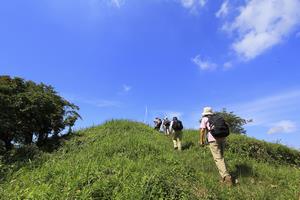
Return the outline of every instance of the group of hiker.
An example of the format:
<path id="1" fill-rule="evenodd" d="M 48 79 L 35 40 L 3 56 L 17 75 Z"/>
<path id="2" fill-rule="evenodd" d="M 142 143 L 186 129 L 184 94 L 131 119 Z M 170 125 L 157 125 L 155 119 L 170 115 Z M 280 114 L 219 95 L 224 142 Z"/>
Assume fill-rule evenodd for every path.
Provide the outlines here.
<path id="1" fill-rule="evenodd" d="M 158 131 L 160 131 L 161 128 L 163 128 L 165 134 L 168 135 L 172 135 L 173 145 L 174 145 L 174 149 L 177 150 L 181 151 L 182 149 L 181 141 L 182 137 L 183 124 L 182 123 L 177 117 L 173 117 L 173 119 L 171 122 L 166 116 L 163 121 L 161 119 L 157 117 L 154 121 L 155 125 L 154 129 Z"/>
<path id="2" fill-rule="evenodd" d="M 208 144 L 212 155 L 219 172 L 221 178 L 220 182 L 225 184 L 232 187 L 233 180 L 227 169 L 224 158 L 224 153 L 226 141 L 226 138 L 229 134 L 229 127 L 225 121 L 222 117 L 214 113 L 212 107 L 205 107 L 202 113 L 202 117 L 200 121 L 200 135 L 199 144 L 202 146 Z M 177 117 L 173 117 L 173 120 L 171 121 L 166 117 L 162 120 L 157 117 L 154 121 L 154 129 L 159 131 L 163 129 L 165 135 L 171 135 L 173 141 L 174 149 L 181 151 L 182 149 L 182 135 L 183 125 L 181 121 Z"/>

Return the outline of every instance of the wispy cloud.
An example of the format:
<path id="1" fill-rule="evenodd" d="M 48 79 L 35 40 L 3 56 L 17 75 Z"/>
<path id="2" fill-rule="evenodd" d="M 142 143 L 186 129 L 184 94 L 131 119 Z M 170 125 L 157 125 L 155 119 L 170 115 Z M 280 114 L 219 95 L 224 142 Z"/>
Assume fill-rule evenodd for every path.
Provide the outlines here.
<path id="1" fill-rule="evenodd" d="M 181 120 L 184 115 L 185 114 L 179 111 L 171 110 L 166 110 L 150 109 L 152 108 L 147 106 L 146 110 L 145 117 L 144 121 L 147 123 L 152 123 L 152 120 L 156 117 L 164 118 L 165 117 L 169 117 L 167 118 L 172 119 L 173 117 L 177 117 Z"/>
<path id="2" fill-rule="evenodd" d="M 281 121 L 283 116 L 292 116 L 295 112 L 295 108 L 299 107 L 300 97 L 300 90 L 296 90 L 290 91 L 274 95 L 264 97 L 252 100 L 252 101 L 240 103 L 239 104 L 224 106 L 227 108 L 235 112 L 239 115 L 245 118 L 249 119 L 253 119 L 254 121 L 253 125 L 260 125 L 269 126 L 276 121 Z"/>
<path id="3" fill-rule="evenodd" d="M 120 107 L 121 103 L 117 101 L 107 100 L 97 100 L 93 101 L 87 101 L 85 102 L 100 108 L 111 107 Z"/>
<path id="4" fill-rule="evenodd" d="M 217 64 L 206 59 L 201 58 L 200 54 L 199 56 L 198 54 L 197 56 L 191 59 L 193 63 L 197 65 L 201 70 L 213 70 L 217 68 Z"/>
<path id="5" fill-rule="evenodd" d="M 118 8 L 122 8 L 120 7 L 126 2 L 123 0 L 111 0 L 112 5 Z"/>
<path id="6" fill-rule="evenodd" d="M 225 62 L 223 65 L 225 70 L 228 69 L 232 68 L 233 65 L 232 62 L 228 61 L 229 62 Z"/>
<path id="7" fill-rule="evenodd" d="M 183 7 L 190 10 L 190 12 L 195 14 L 198 13 L 199 9 L 203 8 L 206 5 L 207 1 L 208 0 L 180 0 Z"/>
<path id="8" fill-rule="evenodd" d="M 117 94 L 120 95 L 125 95 L 129 93 L 132 89 L 132 86 L 126 85 L 128 84 L 124 84 L 123 83 L 122 88 Z"/>
<path id="9" fill-rule="evenodd" d="M 110 6 L 109 5 L 117 8 L 121 8 L 122 4 L 123 6 L 125 2 L 125 0 L 85 0 L 84 2 L 88 3 L 91 7 L 97 7 L 102 4 L 102 5 L 106 5 Z M 73 2 L 75 1 L 77 0 L 73 0 Z"/>
<path id="10" fill-rule="evenodd" d="M 270 128 L 268 132 L 268 134 L 283 133 L 291 133 L 296 131 L 297 129 L 296 124 L 292 121 L 288 120 L 285 120 L 278 122 L 273 125 L 274 126 Z"/>
<path id="11" fill-rule="evenodd" d="M 54 14 L 50 17 L 53 17 L 61 22 L 70 22 L 83 19 L 85 20 L 92 21 L 100 19 L 111 9 L 118 9 L 122 7 L 125 3 L 125 0 L 43 0 L 43 3 L 45 3 L 47 8 L 49 8 L 52 14 Z"/>
<path id="12" fill-rule="evenodd" d="M 229 11 L 228 0 L 226 0 L 226 2 L 225 0 L 216 14 L 217 19 L 218 18 L 222 17 L 226 17 L 227 16 Z"/>
<path id="13" fill-rule="evenodd" d="M 240 58 L 246 61 L 253 59 L 262 54 L 269 49 L 280 43 L 293 32 L 300 23 L 300 14 L 299 10 L 300 6 L 300 0 L 250 0 L 246 1 L 246 5 L 240 8 L 238 16 L 231 22 L 224 23 L 223 30 L 236 34 L 237 38 L 232 45 L 232 48 Z"/>
<path id="14" fill-rule="evenodd" d="M 183 113 L 178 111 L 170 110 L 153 110 L 151 111 L 152 115 L 163 117 L 167 117 L 171 119 L 174 117 L 176 117 L 181 118 L 183 115 Z"/>
<path id="15" fill-rule="evenodd" d="M 121 102 L 113 100 L 101 99 L 91 99 L 77 98 L 76 101 L 96 107 L 101 108 L 109 108 L 116 107 L 114 108 L 121 107 Z"/>
<path id="16" fill-rule="evenodd" d="M 123 87 L 123 92 L 127 93 L 132 90 L 132 87 L 128 85 L 124 84 Z"/>
<path id="17" fill-rule="evenodd" d="M 63 93 L 62 96 L 68 100 L 77 104 L 87 104 L 96 107 L 100 108 L 113 107 L 121 107 L 121 105 L 122 103 L 118 101 L 105 99 L 91 99 L 71 94 L 65 93 Z"/>
<path id="18" fill-rule="evenodd" d="M 181 118 L 183 115 L 183 113 L 182 112 L 172 111 L 165 111 L 164 113 L 166 117 L 170 118 L 171 120 L 174 116 L 175 117 Z"/>

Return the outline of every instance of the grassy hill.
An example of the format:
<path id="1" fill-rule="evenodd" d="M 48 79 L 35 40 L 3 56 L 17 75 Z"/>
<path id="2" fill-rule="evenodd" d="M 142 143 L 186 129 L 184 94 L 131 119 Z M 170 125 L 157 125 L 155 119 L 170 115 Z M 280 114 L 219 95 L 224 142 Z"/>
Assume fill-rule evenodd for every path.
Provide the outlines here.
<path id="1" fill-rule="evenodd" d="M 154 131 L 149 127 L 142 124 L 128 121 L 110 121 L 100 126 L 80 131 L 76 135 L 65 141 L 59 149 L 51 153 L 40 152 L 35 149 L 23 153 L 27 159 L 12 161 L 8 164 L 0 163 L 0 199 L 134 199 L 214 199 L 268 199 L 272 200 L 279 199 L 298 199 L 300 178 L 300 156 L 299 152 L 280 145 L 267 143 L 239 135 L 231 135 L 228 139 L 228 147 L 225 155 L 230 172 L 238 178 L 238 184 L 232 188 L 224 187 L 218 182 L 219 176 L 208 147 L 201 147 L 197 145 L 198 137 L 198 132 L 191 130 L 185 131 L 183 140 L 184 152 L 173 151 L 171 139 Z"/>

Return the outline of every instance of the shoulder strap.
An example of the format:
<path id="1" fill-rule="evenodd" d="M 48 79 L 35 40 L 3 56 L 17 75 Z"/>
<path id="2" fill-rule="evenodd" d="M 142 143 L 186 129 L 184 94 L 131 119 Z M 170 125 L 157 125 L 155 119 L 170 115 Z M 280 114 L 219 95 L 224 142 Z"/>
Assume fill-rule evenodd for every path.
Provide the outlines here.
<path id="1" fill-rule="evenodd" d="M 208 121 L 207 121 L 209 124 L 209 130 L 212 130 L 213 125 L 212 121 L 213 115 L 206 115 L 208 116 L 204 116 L 208 118 Z M 208 126 L 207 125 L 207 127 L 208 127 Z"/>

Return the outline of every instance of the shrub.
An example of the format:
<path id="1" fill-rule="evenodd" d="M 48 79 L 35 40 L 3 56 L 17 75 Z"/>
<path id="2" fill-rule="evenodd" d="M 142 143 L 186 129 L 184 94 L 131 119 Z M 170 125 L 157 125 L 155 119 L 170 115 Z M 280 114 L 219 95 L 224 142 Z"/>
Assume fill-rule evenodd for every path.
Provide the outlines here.
<path id="1" fill-rule="evenodd" d="M 291 149 L 287 147 L 280 144 L 275 144 L 269 143 L 244 136 L 240 135 L 230 135 L 228 142 L 228 149 L 232 152 L 239 155 L 253 158 L 259 161 L 267 162 L 271 163 L 284 164 L 300 167 L 300 155 L 299 151 Z"/>

